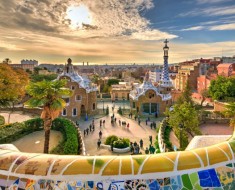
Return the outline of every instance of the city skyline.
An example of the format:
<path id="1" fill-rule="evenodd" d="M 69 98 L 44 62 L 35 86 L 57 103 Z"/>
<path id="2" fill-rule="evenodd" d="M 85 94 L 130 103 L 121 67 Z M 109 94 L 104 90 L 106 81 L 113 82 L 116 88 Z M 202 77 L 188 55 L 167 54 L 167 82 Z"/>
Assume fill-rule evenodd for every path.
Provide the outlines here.
<path id="1" fill-rule="evenodd" d="M 168 0 L 129 0 L 125 1 L 113 0 L 94 1 L 90 0 L 85 1 L 79 0 L 40 0 L 24 1 L 11 0 L 7 1 L 0 1 L 0 19 L 0 59 L 10 58 L 13 63 L 19 63 L 21 59 L 35 59 L 42 63 L 63 64 L 70 56 L 75 63 L 87 62 L 95 64 L 134 63 L 138 64 L 145 63 L 163 63 L 162 51 L 163 40 L 167 38 L 170 42 L 169 63 L 176 63 L 182 61 L 198 58 L 210 58 L 216 56 L 233 56 L 235 53 L 235 38 L 234 34 L 235 26 L 235 4 L 234 0 L 195 0 L 191 1 L 183 0 L 176 1 Z"/>

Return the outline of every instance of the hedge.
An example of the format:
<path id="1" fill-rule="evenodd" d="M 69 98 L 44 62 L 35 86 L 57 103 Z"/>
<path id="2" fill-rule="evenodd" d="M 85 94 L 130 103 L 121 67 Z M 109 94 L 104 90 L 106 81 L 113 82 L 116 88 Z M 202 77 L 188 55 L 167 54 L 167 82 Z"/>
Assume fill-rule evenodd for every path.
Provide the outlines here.
<path id="1" fill-rule="evenodd" d="M 18 122 L 1 126 L 0 129 L 0 143 L 2 144 L 6 143 L 10 143 L 22 137 L 35 131 L 42 130 L 42 126 L 43 122 L 42 121 L 40 118 L 34 118 L 36 119 L 31 119 L 25 122 L 19 123 Z"/>
<path id="2" fill-rule="evenodd" d="M 109 136 L 106 138 L 105 145 L 111 145 L 112 143 L 113 142 L 118 140 L 118 137 L 116 135 L 113 135 Z"/>
<path id="3" fill-rule="evenodd" d="M 70 120 L 62 118 L 58 118 L 53 121 L 52 125 L 52 129 L 59 131 L 63 134 L 63 140 L 59 144 L 52 152 L 55 153 L 55 152 L 61 154 L 78 154 L 80 150 L 80 142 L 78 136 L 79 135 L 75 126 Z M 36 131 L 43 130 L 43 120 L 40 118 L 34 118 L 21 123 L 16 122 L 11 124 L 0 126 L 0 144 L 9 143 L 18 139 L 24 136 Z"/>
<path id="4" fill-rule="evenodd" d="M 1 114 L 0 117 L 0 126 L 5 124 L 5 119 Z"/>
<path id="5" fill-rule="evenodd" d="M 60 131 L 63 135 L 64 141 L 61 143 L 63 143 L 63 147 L 60 143 L 61 148 L 62 146 L 63 148 L 63 154 L 71 155 L 72 154 L 78 154 L 80 149 L 80 144 L 78 138 L 78 134 L 77 130 L 75 126 L 70 120 L 63 118 L 57 118 L 53 121 L 52 125 L 52 129 Z"/>

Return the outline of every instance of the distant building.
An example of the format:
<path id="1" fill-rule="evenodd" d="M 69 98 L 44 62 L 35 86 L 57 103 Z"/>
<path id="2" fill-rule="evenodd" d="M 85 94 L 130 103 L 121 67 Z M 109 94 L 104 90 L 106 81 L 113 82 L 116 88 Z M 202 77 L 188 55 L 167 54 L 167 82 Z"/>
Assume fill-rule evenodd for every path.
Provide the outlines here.
<path id="1" fill-rule="evenodd" d="M 235 55 L 232 57 L 222 57 L 222 62 L 225 63 L 235 63 Z"/>
<path id="2" fill-rule="evenodd" d="M 113 101 L 118 100 L 129 100 L 129 96 L 130 92 L 132 89 L 132 85 L 130 85 L 126 83 L 120 83 L 118 84 L 112 85 L 111 88 L 112 86 L 111 91 L 111 98 Z"/>
<path id="3" fill-rule="evenodd" d="M 221 64 L 220 64 L 217 66 L 218 74 L 219 75 L 227 77 L 229 77 L 235 74 L 234 72 L 235 70 L 235 62 L 234 64 L 232 63 L 223 63 Z"/>
<path id="4" fill-rule="evenodd" d="M 140 115 L 149 115 L 153 114 L 157 116 L 161 115 L 165 112 L 166 108 L 171 106 L 172 104 L 172 98 L 171 94 L 172 82 L 170 81 L 168 67 L 168 52 L 169 48 L 167 45 L 168 41 L 166 39 L 164 49 L 163 47 L 164 53 L 164 65 L 162 71 L 161 77 L 159 81 L 159 85 L 157 87 L 153 85 L 151 81 L 150 82 L 149 72 L 146 73 L 144 81 L 141 85 L 136 86 L 130 93 L 130 102 L 131 112 L 135 114 L 136 113 Z"/>
<path id="5" fill-rule="evenodd" d="M 178 73 L 176 76 L 175 83 L 175 88 L 178 90 L 183 91 L 187 83 L 188 81 L 189 83 L 189 85 L 193 88 L 191 89 L 196 90 L 197 88 L 197 78 L 199 75 L 199 68 L 198 64 L 193 64 L 191 65 L 183 65 L 179 68 Z"/>
<path id="6" fill-rule="evenodd" d="M 16 68 L 21 68 L 25 70 L 29 70 L 29 71 L 33 72 L 34 70 L 35 65 L 31 64 L 9 64 L 11 67 Z"/>
<path id="7" fill-rule="evenodd" d="M 72 60 L 69 58 L 66 65 L 65 66 L 63 72 L 58 76 L 57 80 L 66 79 L 68 80 L 67 87 L 71 89 L 73 91 L 73 95 L 70 97 L 63 97 L 66 102 L 66 106 L 63 110 L 61 114 L 63 116 L 76 119 L 76 118 L 80 118 L 80 116 L 85 116 L 93 114 L 95 114 L 97 110 L 96 93 L 98 90 L 96 86 L 92 85 L 91 81 L 84 77 L 82 77 L 75 71 L 73 66 L 72 64 Z"/>
<path id="8" fill-rule="evenodd" d="M 21 60 L 21 64 L 32 64 L 36 66 L 38 66 L 38 61 L 36 60 L 26 60 L 28 59 L 24 60 L 25 59 Z"/>

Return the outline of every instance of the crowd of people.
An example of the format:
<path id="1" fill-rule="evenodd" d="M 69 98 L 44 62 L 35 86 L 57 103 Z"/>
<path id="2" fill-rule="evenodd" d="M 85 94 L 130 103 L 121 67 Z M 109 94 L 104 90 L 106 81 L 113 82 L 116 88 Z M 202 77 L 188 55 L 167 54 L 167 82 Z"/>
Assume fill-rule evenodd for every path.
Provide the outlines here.
<path id="1" fill-rule="evenodd" d="M 131 154 L 141 154 L 140 150 L 143 149 L 143 139 L 140 139 L 139 145 L 137 142 L 132 143 L 134 142 L 130 142 L 130 148 Z M 152 144 L 152 136 L 149 136 L 149 147 L 146 147 L 145 151 L 144 149 L 145 154 L 150 154 L 148 153 L 153 154 L 155 153 L 155 149 L 153 145 Z"/>

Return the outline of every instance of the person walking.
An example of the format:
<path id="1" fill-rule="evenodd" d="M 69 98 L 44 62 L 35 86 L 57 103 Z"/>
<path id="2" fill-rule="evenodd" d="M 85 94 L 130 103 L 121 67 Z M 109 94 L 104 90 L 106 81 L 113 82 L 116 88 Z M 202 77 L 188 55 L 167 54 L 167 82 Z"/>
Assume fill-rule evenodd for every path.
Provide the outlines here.
<path id="1" fill-rule="evenodd" d="M 100 129 L 102 126 L 102 120 L 100 120 Z"/>
<path id="2" fill-rule="evenodd" d="M 89 127 L 90 133 L 92 130 L 92 125 L 90 123 Z"/>
<path id="3" fill-rule="evenodd" d="M 101 141 L 102 140 L 98 139 L 97 144 L 97 149 L 100 149 Z"/>
<path id="4" fill-rule="evenodd" d="M 151 145 L 152 145 L 152 136 L 149 136 L 149 140 Z"/>
<path id="5" fill-rule="evenodd" d="M 139 126 L 141 122 L 139 118 L 138 121 Z"/>
<path id="6" fill-rule="evenodd" d="M 86 129 L 82 132 L 84 132 L 84 138 L 86 135 Z"/>
<path id="7" fill-rule="evenodd" d="M 130 126 L 128 122 L 127 127 L 128 131 Z"/>
<path id="8" fill-rule="evenodd" d="M 136 122 L 136 120 L 137 118 L 135 114 L 134 118 Z"/>
<path id="9" fill-rule="evenodd" d="M 95 125 L 93 123 L 92 128 L 92 130 L 95 131 Z"/>
<path id="10" fill-rule="evenodd" d="M 88 128 L 86 130 L 88 136 L 89 132 L 89 129 Z"/>
<path id="11" fill-rule="evenodd" d="M 153 127 L 153 123 L 151 123 L 150 126 L 151 130 Z"/>
<path id="12" fill-rule="evenodd" d="M 102 131 L 100 131 L 99 133 L 99 137 L 101 140 L 102 136 Z"/>
<path id="13" fill-rule="evenodd" d="M 143 148 L 143 140 L 141 138 L 140 143 L 140 148 Z"/>
<path id="14" fill-rule="evenodd" d="M 148 125 L 148 120 L 146 118 L 146 125 Z"/>

